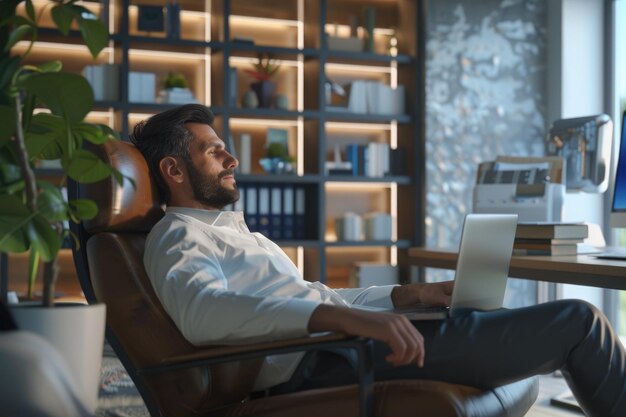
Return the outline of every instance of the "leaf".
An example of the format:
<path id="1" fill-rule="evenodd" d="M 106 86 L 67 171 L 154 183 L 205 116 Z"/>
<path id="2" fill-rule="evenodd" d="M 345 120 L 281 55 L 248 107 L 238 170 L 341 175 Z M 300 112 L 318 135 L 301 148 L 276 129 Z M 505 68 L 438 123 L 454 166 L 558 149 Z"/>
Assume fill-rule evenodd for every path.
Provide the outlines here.
<path id="1" fill-rule="evenodd" d="M 48 262 L 54 259 L 58 252 L 62 244 L 62 239 L 56 232 L 52 226 L 46 218 L 40 214 L 36 214 L 31 220 L 26 227 L 26 232 L 31 244 L 31 248 L 39 253 L 43 261 Z"/>
<path id="2" fill-rule="evenodd" d="M 31 126 L 31 130 L 37 133 L 45 133 L 49 131 L 54 132 L 59 135 L 65 135 L 66 130 L 65 127 L 65 122 L 63 118 L 59 116 L 53 114 L 47 113 L 39 113 L 35 115 L 34 114 Z"/>
<path id="3" fill-rule="evenodd" d="M 23 227 L 28 223 L 32 216 L 28 209 L 19 198 L 13 195 L 0 195 L 0 251 L 7 252 L 23 252 L 29 249 L 29 239 Z"/>
<path id="4" fill-rule="evenodd" d="M 73 132 L 81 141 L 86 140 L 92 143 L 97 144 L 102 144 L 108 141 L 109 137 L 104 133 L 99 125 L 81 122 L 73 126 Z"/>
<path id="5" fill-rule="evenodd" d="M 17 160 L 9 147 L 0 147 L 0 182 L 4 185 L 11 185 L 18 182 L 22 179 L 21 171 Z"/>
<path id="6" fill-rule="evenodd" d="M 4 90 L 9 88 L 7 88 L 13 76 L 19 67 L 20 63 L 20 59 L 19 56 L 14 56 L 10 57 L 6 56 L 1 58 L 0 65 L 0 89 Z"/>
<path id="7" fill-rule="evenodd" d="M 39 133 L 29 133 L 31 132 L 25 134 L 25 142 L 28 153 L 31 159 L 31 161 L 37 159 L 43 159 L 47 160 L 60 159 L 62 155 L 62 150 L 59 145 L 57 140 L 58 136 L 55 132 Z"/>
<path id="8" fill-rule="evenodd" d="M 28 288 L 27 293 L 29 298 L 32 298 L 34 290 L 36 280 L 39 267 L 40 255 L 38 251 L 32 250 L 29 254 L 29 273 Z"/>
<path id="9" fill-rule="evenodd" d="M 107 44 L 109 39 L 109 34 L 107 29 L 103 22 L 98 19 L 94 14 L 87 9 L 77 6 L 72 6 L 75 8 L 79 8 L 83 9 L 82 13 L 77 18 L 77 22 L 86 45 L 95 59 L 98 55 Z"/>
<path id="10" fill-rule="evenodd" d="M 91 183 L 99 181 L 106 178 L 112 174 L 113 172 L 112 168 L 93 153 L 82 149 L 78 149 L 73 153 L 71 160 L 66 163 L 64 167 L 68 176 L 77 181 L 83 183 Z"/>
<path id="11" fill-rule="evenodd" d="M 62 34 L 68 36 L 70 28 L 75 15 L 70 7 L 62 4 L 57 4 L 59 5 L 54 6 L 51 11 L 52 17 L 57 27 Z"/>
<path id="12" fill-rule="evenodd" d="M 32 20 L 30 21 L 35 21 L 36 18 L 35 11 L 32 1 L 33 0 L 26 0 L 25 5 L 26 10 L 28 17 Z"/>
<path id="13" fill-rule="evenodd" d="M 0 21 L 0 27 L 4 26 L 8 24 L 12 24 L 13 26 L 28 25 L 33 23 L 26 18 L 27 17 L 17 15 L 13 15 L 1 20 Z M 5 10 L 0 9 L 0 14 L 1 16 L 4 11 Z M 0 5 L 3 5 L 2 1 L 1 3 L 0 1 Z"/>
<path id="14" fill-rule="evenodd" d="M 33 32 L 32 26 L 28 25 L 22 25 L 17 27 L 11 32 L 7 43 L 4 48 L 4 52 L 8 52 L 11 48 L 25 36 L 28 34 Z"/>
<path id="15" fill-rule="evenodd" d="M 22 104 L 22 127 L 24 131 L 28 130 L 31 123 L 36 102 L 36 98 L 32 93 L 27 93 L 24 98 Z"/>
<path id="16" fill-rule="evenodd" d="M 85 199 L 77 199 L 69 201 L 69 205 L 72 215 L 81 220 L 88 220 L 93 218 L 97 215 L 98 211 L 98 206 L 94 201 Z"/>
<path id="17" fill-rule="evenodd" d="M 15 108 L 10 106 L 0 105 L 0 126 L 2 126 L 0 129 L 0 145 L 11 137 L 15 131 L 16 115 Z"/>
<path id="18" fill-rule="evenodd" d="M 119 140 L 119 135 L 117 132 L 107 125 L 103 124 L 98 124 L 102 130 L 103 130 L 104 134 L 108 136 L 110 140 Z"/>
<path id="19" fill-rule="evenodd" d="M 50 221 L 61 221 L 68 220 L 68 207 L 64 197 L 60 190 L 51 183 L 39 180 L 38 185 L 40 187 L 41 191 L 37 199 L 37 207 L 40 214 Z"/>
<path id="20" fill-rule="evenodd" d="M 46 104 L 53 114 L 64 117 L 71 124 L 82 121 L 93 106 L 93 93 L 89 84 L 85 78 L 78 74 L 58 72 L 60 73 L 46 73 L 34 74 L 23 81 L 23 87 L 30 91 Z"/>
<path id="21" fill-rule="evenodd" d="M 38 67 L 39 71 L 43 73 L 54 72 L 58 72 L 62 69 L 63 65 L 61 61 L 57 60 L 54 60 L 49 62 L 42 64 Z"/>

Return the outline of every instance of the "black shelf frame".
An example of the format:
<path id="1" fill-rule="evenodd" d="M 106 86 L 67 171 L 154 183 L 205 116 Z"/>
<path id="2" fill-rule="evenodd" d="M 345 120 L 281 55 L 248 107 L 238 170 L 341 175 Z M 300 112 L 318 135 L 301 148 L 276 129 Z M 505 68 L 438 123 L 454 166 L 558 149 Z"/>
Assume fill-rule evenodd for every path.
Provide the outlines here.
<path id="1" fill-rule="evenodd" d="M 259 54 L 267 54 L 277 59 L 290 60 L 304 59 L 305 71 L 304 110 L 247 109 L 230 102 L 230 83 L 224 82 L 218 86 L 212 85 L 211 109 L 219 118 L 222 138 L 231 136 L 231 119 L 239 118 L 258 119 L 260 125 L 266 120 L 305 121 L 305 175 L 235 175 L 240 184 L 304 184 L 307 189 L 307 204 L 312 204 L 311 213 L 315 239 L 277 241 L 283 247 L 303 247 L 307 251 L 316 251 L 320 276 L 311 278 L 325 282 L 328 263 L 327 249 L 347 247 L 397 247 L 399 265 L 408 265 L 408 248 L 425 244 L 425 127 L 425 70 L 426 0 L 396 0 L 406 13 L 400 17 L 414 44 L 401 50 L 397 56 L 366 52 L 337 51 L 328 49 L 325 31 L 329 9 L 342 0 L 304 0 L 305 14 L 305 44 L 302 49 L 232 41 L 230 20 L 232 0 L 214 0 L 210 18 L 222 29 L 218 37 L 213 33 L 210 41 L 187 39 L 130 35 L 129 9 L 131 0 L 119 0 L 121 8 L 117 32 L 111 35 L 120 69 L 119 101 L 99 101 L 94 104 L 95 109 L 113 109 L 121 121 L 120 136 L 127 139 L 129 132 L 129 113 L 156 113 L 178 105 L 167 103 L 138 103 L 128 101 L 128 74 L 131 68 L 129 50 L 133 47 L 195 48 L 209 50 L 213 57 L 210 70 L 214 74 L 228 74 L 230 57 L 253 57 Z M 398 208 L 398 222 L 403 225 L 396 241 L 384 241 L 332 242 L 324 240 L 327 220 L 326 206 L 328 197 L 326 186 L 338 182 L 346 182 L 358 184 L 380 184 L 395 183 L 399 186 Z M 328 136 L 325 128 L 326 122 L 341 122 L 367 124 L 396 122 L 398 126 L 399 146 L 406 152 L 407 174 L 377 178 L 343 175 L 324 175 Z M 383 67 L 395 62 L 398 67 L 398 82 L 407 86 L 407 113 L 402 115 L 358 114 L 337 111 L 325 106 L 325 85 L 327 81 L 327 64 L 344 63 Z M 42 29 L 40 33 L 56 42 L 60 34 L 56 29 Z M 79 38 L 79 31 L 72 30 L 69 38 Z M 103 7 L 109 7 L 109 0 L 103 0 Z"/>

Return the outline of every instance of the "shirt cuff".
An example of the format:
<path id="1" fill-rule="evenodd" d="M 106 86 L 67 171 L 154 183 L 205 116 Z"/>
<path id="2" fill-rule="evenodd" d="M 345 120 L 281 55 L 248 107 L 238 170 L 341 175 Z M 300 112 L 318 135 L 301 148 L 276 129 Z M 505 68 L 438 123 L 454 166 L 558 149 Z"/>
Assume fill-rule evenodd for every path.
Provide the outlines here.
<path id="1" fill-rule="evenodd" d="M 314 310 L 322 303 L 321 301 L 300 299 L 291 299 L 285 307 L 280 319 L 280 326 L 277 326 L 285 336 L 289 336 L 298 337 L 309 334 L 308 329 L 309 320 Z"/>
<path id="2" fill-rule="evenodd" d="M 387 285 L 383 286 L 377 286 L 371 287 L 367 289 L 367 300 L 365 304 L 369 306 L 385 308 L 391 309 L 395 307 L 394 306 L 391 297 L 391 293 L 397 285 Z"/>

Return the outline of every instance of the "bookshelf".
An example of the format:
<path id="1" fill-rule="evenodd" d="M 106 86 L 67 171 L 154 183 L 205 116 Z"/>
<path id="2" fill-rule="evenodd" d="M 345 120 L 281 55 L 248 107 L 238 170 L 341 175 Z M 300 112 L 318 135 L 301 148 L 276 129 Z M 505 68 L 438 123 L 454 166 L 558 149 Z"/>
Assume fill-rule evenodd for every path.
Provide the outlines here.
<path id="1" fill-rule="evenodd" d="M 351 264 L 358 261 L 383 262 L 408 267 L 408 247 L 423 245 L 425 212 L 424 97 L 424 30 L 425 2 L 410 0 L 299 0 L 288 2 L 264 0 L 177 0 L 180 7 L 178 29 L 171 30 L 166 0 L 101 0 L 79 2 L 99 14 L 108 23 L 111 34 L 109 45 L 94 63 L 86 51 L 73 43 L 74 36 L 63 38 L 52 29 L 42 31 L 43 42 L 31 54 L 32 63 L 40 63 L 53 58 L 61 59 L 69 71 L 82 72 L 86 66 L 106 63 L 119 65 L 119 82 L 115 87 L 117 100 L 98 100 L 90 118 L 111 125 L 125 138 L 137 122 L 155 113 L 177 105 L 129 99 L 129 72 L 155 73 L 157 96 L 166 73 L 173 71 L 183 74 L 196 101 L 209 106 L 216 115 L 216 130 L 226 142 L 241 148 L 241 134 L 250 135 L 251 173 L 236 175 L 241 188 L 302 189 L 305 196 L 304 233 L 297 238 L 277 240 L 309 280 L 326 282 L 332 286 L 345 286 Z M 405 111 L 395 114 L 362 114 L 340 111 L 327 103 L 326 82 L 349 83 L 355 80 L 378 82 L 391 87 L 404 86 Z M 332 160 L 334 147 L 342 148 L 351 143 L 366 145 L 373 142 L 386 144 L 403 156 L 405 168 L 401 172 L 381 177 L 361 175 L 326 175 L 326 162 Z M 274 79 L 277 93 L 284 96 L 287 108 L 248 108 L 242 105 L 252 79 L 246 72 L 261 54 L 270 56 L 281 65 Z M 391 240 L 337 241 L 334 220 L 346 212 L 381 212 L 392 215 Z M 287 131 L 289 154 L 294 160 L 294 174 L 265 174 L 258 161 L 264 155 L 268 127 Z M 372 51 L 332 50 L 327 35 L 348 37 L 351 23 L 358 19 L 357 37 L 365 38 L 364 17 L 367 7 L 376 10 Z M 164 10 L 164 30 L 147 31 L 139 28 L 139 17 L 144 6 L 162 6 Z M 389 50 L 392 36 L 397 38 L 397 50 L 393 56 Z M 34 0 L 35 7 L 40 10 L 46 2 Z M 50 18 L 44 11 L 43 22 Z"/>

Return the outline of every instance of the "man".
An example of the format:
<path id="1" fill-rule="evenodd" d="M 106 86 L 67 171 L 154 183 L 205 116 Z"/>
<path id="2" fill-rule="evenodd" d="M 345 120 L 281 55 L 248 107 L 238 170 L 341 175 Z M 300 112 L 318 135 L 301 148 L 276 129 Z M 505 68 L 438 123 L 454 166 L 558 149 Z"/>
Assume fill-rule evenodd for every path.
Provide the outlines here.
<path id="1" fill-rule="evenodd" d="M 213 116 L 205 106 L 185 105 L 156 115 L 136 126 L 131 139 L 143 154 L 167 206 L 167 213 L 148 235 L 144 262 L 148 275 L 163 306 L 186 338 L 193 344 L 232 344 L 297 337 L 316 332 L 333 331 L 375 339 L 375 379 L 422 378 L 437 379 L 485 388 L 560 369 L 581 404 L 591 417 L 626 416 L 626 353 L 604 316 L 592 306 L 580 301 L 560 301 L 521 309 L 471 313 L 446 320 L 411 323 L 404 316 L 350 308 L 351 304 L 391 307 L 409 306 L 418 302 L 449 306 L 453 283 L 414 284 L 356 289 L 333 290 L 321 284 L 306 282 L 279 247 L 258 233 L 249 233 L 241 212 L 219 211 L 239 198 L 234 173 L 238 163 L 212 128 Z M 292 354 L 268 358 L 255 384 L 256 389 L 283 392 L 355 381 L 350 355 L 341 350 L 316 355 Z"/>

